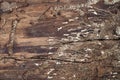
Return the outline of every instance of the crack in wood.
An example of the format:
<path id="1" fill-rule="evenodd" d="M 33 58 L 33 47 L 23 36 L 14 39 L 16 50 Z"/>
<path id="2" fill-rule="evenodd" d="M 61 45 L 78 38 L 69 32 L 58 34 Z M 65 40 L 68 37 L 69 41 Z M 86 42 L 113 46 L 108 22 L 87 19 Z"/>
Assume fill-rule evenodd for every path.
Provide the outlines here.
<path id="1" fill-rule="evenodd" d="M 90 42 L 95 41 L 119 41 L 120 39 L 120 38 L 116 39 L 112 38 L 114 39 L 107 39 L 102 38 L 98 39 L 89 39 L 83 40 L 73 41 L 69 41 L 63 42 L 61 41 L 53 45 L 57 45 L 56 46 L 61 44 L 62 45 L 73 43 L 78 42 L 88 42 L 92 41 Z"/>
<path id="2" fill-rule="evenodd" d="M 27 61 L 40 60 L 44 60 L 57 61 L 66 62 L 79 63 L 90 63 L 94 61 L 98 61 L 99 60 L 94 60 L 90 61 L 92 60 L 88 61 L 84 61 L 70 60 L 63 59 L 55 58 L 50 57 L 52 58 L 45 57 L 41 57 L 39 56 L 35 57 L 37 56 L 29 58 L 21 59 L 16 58 L 16 57 L 9 56 L 7 57 L 2 57 L 0 60 L 9 59 L 7 60 L 12 59 L 16 61 L 16 62 L 19 61 Z"/>

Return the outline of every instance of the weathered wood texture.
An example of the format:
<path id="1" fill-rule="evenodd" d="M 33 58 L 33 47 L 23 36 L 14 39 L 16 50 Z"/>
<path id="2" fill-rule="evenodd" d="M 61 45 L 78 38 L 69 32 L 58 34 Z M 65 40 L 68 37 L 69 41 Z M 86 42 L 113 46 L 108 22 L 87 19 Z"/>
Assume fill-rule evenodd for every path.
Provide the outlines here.
<path id="1" fill-rule="evenodd" d="M 120 78 L 120 0 L 0 0 L 0 80 L 119 80 Z"/>

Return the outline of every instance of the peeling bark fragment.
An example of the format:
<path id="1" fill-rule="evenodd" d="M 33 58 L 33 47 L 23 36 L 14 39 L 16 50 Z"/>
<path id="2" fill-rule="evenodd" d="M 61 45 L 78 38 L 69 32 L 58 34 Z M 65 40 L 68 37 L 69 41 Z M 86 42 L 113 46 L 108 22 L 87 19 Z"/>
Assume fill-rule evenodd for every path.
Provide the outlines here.
<path id="1" fill-rule="evenodd" d="M 107 4 L 114 4 L 120 1 L 120 0 L 104 0 L 104 3 Z"/>
<path id="2" fill-rule="evenodd" d="M 12 9 L 17 7 L 16 3 L 15 2 L 11 3 L 5 1 L 1 3 L 1 7 L 0 8 L 1 8 L 3 12 L 12 11 Z"/>
<path id="3" fill-rule="evenodd" d="M 13 20 L 11 29 L 9 37 L 9 41 L 7 45 L 7 51 L 9 55 L 12 55 L 14 52 L 13 51 L 15 43 L 15 39 L 16 29 L 18 22 L 17 18 L 16 20 Z"/>
<path id="4" fill-rule="evenodd" d="M 120 35 L 120 29 L 119 25 L 116 29 L 116 33 L 119 37 Z"/>

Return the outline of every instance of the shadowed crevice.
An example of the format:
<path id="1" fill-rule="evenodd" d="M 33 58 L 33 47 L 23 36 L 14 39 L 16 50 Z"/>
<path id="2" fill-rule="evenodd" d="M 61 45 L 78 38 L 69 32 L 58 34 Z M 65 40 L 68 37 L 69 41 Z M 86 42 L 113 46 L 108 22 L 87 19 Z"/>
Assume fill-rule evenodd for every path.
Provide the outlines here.
<path id="1" fill-rule="evenodd" d="M 36 53 L 43 53 L 54 52 L 58 50 L 55 48 L 51 49 L 45 48 L 41 48 L 41 46 L 23 46 L 19 47 L 16 47 L 14 50 L 15 53 L 19 52 L 23 52 Z"/>

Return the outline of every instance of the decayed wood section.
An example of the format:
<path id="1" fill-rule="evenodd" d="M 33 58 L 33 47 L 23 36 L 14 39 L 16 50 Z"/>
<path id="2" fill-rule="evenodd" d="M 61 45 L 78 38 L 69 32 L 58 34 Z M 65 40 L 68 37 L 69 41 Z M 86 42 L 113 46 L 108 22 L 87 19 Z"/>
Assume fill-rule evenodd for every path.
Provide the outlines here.
<path id="1" fill-rule="evenodd" d="M 120 32 L 120 0 L 0 0 L 0 79 L 3 80 L 119 80 L 120 78 Z"/>

